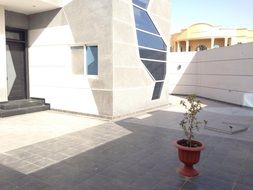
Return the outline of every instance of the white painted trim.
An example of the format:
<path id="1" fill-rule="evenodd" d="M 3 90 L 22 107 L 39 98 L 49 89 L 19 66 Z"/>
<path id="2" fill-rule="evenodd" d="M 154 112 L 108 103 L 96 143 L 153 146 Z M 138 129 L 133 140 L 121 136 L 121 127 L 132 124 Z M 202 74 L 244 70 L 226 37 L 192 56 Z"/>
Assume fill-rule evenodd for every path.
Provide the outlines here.
<path id="1" fill-rule="evenodd" d="M 142 9 L 142 10 L 147 12 L 147 10 L 133 3 L 132 2 L 133 6 L 134 6 L 140 9 Z"/>
<path id="2" fill-rule="evenodd" d="M 167 63 L 167 61 L 157 60 L 152 59 L 140 58 L 142 60 L 147 61 L 160 62 Z"/>
<path id="3" fill-rule="evenodd" d="M 162 38 L 161 36 L 147 31 L 140 29 L 136 27 L 136 30 L 149 34 L 157 37 Z"/>
<path id="4" fill-rule="evenodd" d="M 146 49 L 153 50 L 162 52 L 167 53 L 167 51 L 156 49 L 143 46 L 137 46 L 144 49 Z"/>

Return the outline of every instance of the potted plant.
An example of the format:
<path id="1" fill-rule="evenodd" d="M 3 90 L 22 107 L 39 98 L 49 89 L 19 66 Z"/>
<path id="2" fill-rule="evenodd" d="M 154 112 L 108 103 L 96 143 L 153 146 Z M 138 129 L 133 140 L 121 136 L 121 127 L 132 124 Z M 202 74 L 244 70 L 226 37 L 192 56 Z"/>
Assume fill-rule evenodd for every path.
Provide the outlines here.
<path id="1" fill-rule="evenodd" d="M 201 110 L 201 101 L 196 99 L 196 95 L 191 95 L 187 96 L 186 101 L 182 100 L 181 99 L 180 103 L 186 110 L 186 111 L 182 120 L 179 125 L 181 126 L 184 131 L 185 135 L 185 139 L 182 139 L 175 142 L 174 143 L 178 150 L 178 154 L 180 161 L 184 162 L 184 167 L 180 168 L 177 170 L 181 175 L 191 177 L 199 175 L 198 171 L 193 168 L 193 165 L 199 162 L 200 157 L 200 153 L 204 148 L 204 144 L 198 141 L 194 140 L 193 141 L 194 135 L 194 131 L 200 129 L 198 128 L 202 125 L 206 125 L 207 121 L 206 120 L 202 121 L 198 121 L 197 116 L 197 115 Z"/>

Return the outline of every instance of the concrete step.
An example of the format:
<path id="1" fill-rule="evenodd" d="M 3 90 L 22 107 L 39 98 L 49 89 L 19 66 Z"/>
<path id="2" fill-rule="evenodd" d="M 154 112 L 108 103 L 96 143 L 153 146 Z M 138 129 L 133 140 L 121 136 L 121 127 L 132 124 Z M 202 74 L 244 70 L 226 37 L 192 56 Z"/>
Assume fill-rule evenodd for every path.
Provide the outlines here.
<path id="1" fill-rule="evenodd" d="M 2 103 L 0 103 L 0 109 L 5 110 L 21 108 L 28 107 L 43 105 L 45 104 L 45 100 L 43 99 L 24 99 L 20 100 L 15 100 Z"/>
<path id="2" fill-rule="evenodd" d="M 0 103 L 0 117 L 7 117 L 11 116 L 24 114 L 29 113 L 48 110 L 50 109 L 50 105 L 45 103 L 45 100 L 43 99 L 25 99 L 23 100 L 17 100 L 5 102 Z"/>

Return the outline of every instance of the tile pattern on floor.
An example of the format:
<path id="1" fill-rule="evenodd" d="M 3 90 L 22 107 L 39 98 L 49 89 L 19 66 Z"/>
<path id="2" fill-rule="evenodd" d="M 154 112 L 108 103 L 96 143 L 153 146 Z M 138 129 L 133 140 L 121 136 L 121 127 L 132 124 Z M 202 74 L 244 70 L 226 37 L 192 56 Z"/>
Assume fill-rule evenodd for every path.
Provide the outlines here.
<path id="1" fill-rule="evenodd" d="M 49 140 L 53 138 L 56 138 L 69 133 L 75 132 L 105 123 L 105 121 L 99 119 L 89 118 L 84 116 L 66 113 L 54 111 L 46 111 L 28 114 L 9 117 L 0 119 L 0 153 L 6 152 L 37 143 L 43 141 Z"/>
<path id="2" fill-rule="evenodd" d="M 8 151 L 1 156 L 0 173 L 0 189 L 9 190 L 112 190 L 207 190 L 251 190 L 253 186 L 253 152 L 252 127 L 246 132 L 240 133 L 233 135 L 219 134 L 203 130 L 195 137 L 207 146 L 201 154 L 201 161 L 195 166 L 200 172 L 199 176 L 191 179 L 182 177 L 176 173 L 176 168 L 182 165 L 178 160 L 176 148 L 171 144 L 175 140 L 183 137 L 183 132 L 176 126 L 183 113 L 175 106 L 149 113 L 149 117 L 142 117 L 138 120 L 133 118 L 127 119 L 113 123 L 108 123 L 64 135 L 56 138 L 18 149 Z M 225 119 L 233 119 L 245 123 L 253 123 L 252 110 L 210 101 L 206 101 L 205 112 L 200 116 L 211 122 L 218 124 Z M 14 162 L 18 160 L 14 165 L 15 167 L 24 161 L 28 160 L 29 157 L 30 162 L 37 166 L 43 165 L 43 168 L 28 174 L 6 166 L 8 162 Z M 95 144 L 90 143 L 91 148 L 87 150 L 82 148 L 87 143 L 92 142 L 87 139 L 93 139 L 91 141 L 100 145 L 92 147 Z M 223 112 L 214 112 L 214 108 L 222 108 L 223 106 L 232 108 L 234 109 L 219 109 Z M 235 110 L 243 110 L 237 116 Z M 101 139 L 105 142 L 100 144 Z M 105 140 L 112 138 L 109 142 Z M 53 162 L 50 166 L 46 164 Z M 6 160 L 6 155 L 10 156 Z"/>
<path id="3" fill-rule="evenodd" d="M 131 132 L 119 126 L 111 127 L 107 125 L 102 125 L 100 126 L 96 126 L 96 128 L 90 128 L 80 131 L 72 133 L 59 137 L 44 141 L 17 149 L 0 154 L 0 164 L 4 165 L 25 174 L 29 174 L 49 166 L 57 163 L 61 161 L 92 149 L 127 135 Z"/>

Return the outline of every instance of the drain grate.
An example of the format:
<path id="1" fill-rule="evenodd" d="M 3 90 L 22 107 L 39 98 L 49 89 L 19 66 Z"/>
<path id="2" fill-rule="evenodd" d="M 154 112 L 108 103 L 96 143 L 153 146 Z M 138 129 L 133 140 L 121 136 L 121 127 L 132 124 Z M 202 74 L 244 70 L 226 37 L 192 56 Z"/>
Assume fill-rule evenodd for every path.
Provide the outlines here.
<path id="1" fill-rule="evenodd" d="M 248 130 L 249 125 L 237 123 L 223 122 L 219 125 L 213 126 L 205 126 L 205 129 L 221 133 L 232 134 L 230 135 L 241 132 Z"/>

